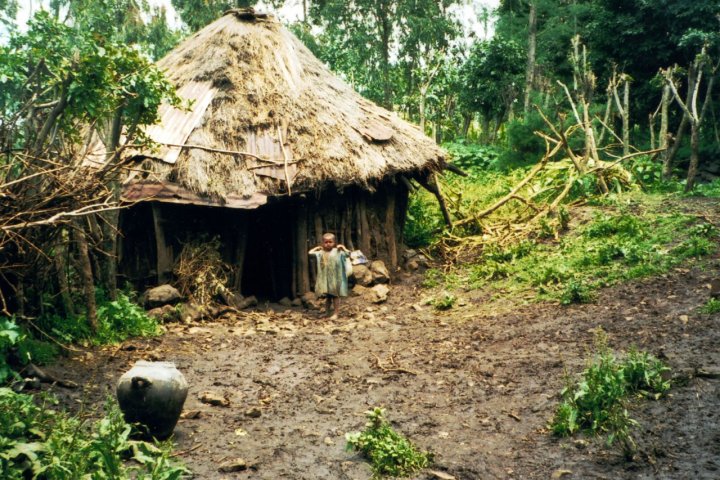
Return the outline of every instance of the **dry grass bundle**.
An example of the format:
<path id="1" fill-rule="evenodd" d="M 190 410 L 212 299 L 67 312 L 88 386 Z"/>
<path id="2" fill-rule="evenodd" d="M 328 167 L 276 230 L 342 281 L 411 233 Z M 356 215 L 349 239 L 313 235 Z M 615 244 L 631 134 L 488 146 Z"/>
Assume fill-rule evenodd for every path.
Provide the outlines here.
<path id="1" fill-rule="evenodd" d="M 201 305 L 206 305 L 212 302 L 214 297 L 228 292 L 227 286 L 231 269 L 229 265 L 223 261 L 219 252 L 220 240 L 216 237 L 210 240 L 194 240 L 184 244 L 183 248 L 174 268 L 174 273 L 178 280 L 178 286 L 181 293 Z"/>

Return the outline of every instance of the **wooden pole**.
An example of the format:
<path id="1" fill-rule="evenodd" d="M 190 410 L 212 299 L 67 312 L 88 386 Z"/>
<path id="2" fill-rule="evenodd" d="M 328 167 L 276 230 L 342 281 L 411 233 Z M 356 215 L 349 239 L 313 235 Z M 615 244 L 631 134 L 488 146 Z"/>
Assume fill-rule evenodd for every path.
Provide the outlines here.
<path id="1" fill-rule="evenodd" d="M 247 227 L 247 221 L 244 216 L 238 219 L 237 226 L 238 229 L 237 234 L 234 263 L 235 273 L 233 284 L 233 289 L 237 294 L 242 294 L 242 281 L 245 256 L 248 236 Z"/>
<path id="2" fill-rule="evenodd" d="M 153 221 L 155 234 L 157 257 L 157 274 L 158 284 L 164 284 L 169 280 L 173 265 L 174 258 L 173 253 L 172 246 L 167 245 L 161 216 L 162 214 L 160 206 L 153 201 L 152 206 Z"/>
<path id="3" fill-rule="evenodd" d="M 358 233 L 360 249 L 367 257 L 371 256 L 371 233 L 368 220 L 366 199 L 367 195 L 365 192 L 361 192 L 357 204 L 358 209 L 359 221 L 361 227 L 359 233 Z"/>
<path id="4" fill-rule="evenodd" d="M 73 233 L 74 238 L 78 251 L 78 265 L 84 291 L 87 310 L 86 313 L 89 326 L 93 332 L 97 332 L 98 328 L 97 311 L 96 307 L 94 281 L 89 253 L 87 239 L 81 222 L 77 220 Z"/>
<path id="5" fill-rule="evenodd" d="M 293 260 L 296 266 L 297 276 L 296 290 L 292 293 L 301 296 L 310 290 L 309 267 L 309 263 L 308 252 L 309 248 L 308 241 L 308 218 L 307 207 L 303 202 L 298 208 L 296 234 L 296 256 Z"/>
<path id="6" fill-rule="evenodd" d="M 390 264 L 394 270 L 398 263 L 397 245 L 395 231 L 395 205 L 396 203 L 395 194 L 388 184 L 386 188 L 386 201 L 385 224 L 385 236 Z"/>

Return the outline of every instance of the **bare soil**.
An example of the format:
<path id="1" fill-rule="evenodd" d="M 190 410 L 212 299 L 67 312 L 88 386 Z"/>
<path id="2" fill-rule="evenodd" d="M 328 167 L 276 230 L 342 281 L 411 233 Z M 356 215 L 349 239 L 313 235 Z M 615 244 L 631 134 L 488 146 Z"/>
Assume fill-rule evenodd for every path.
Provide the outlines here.
<path id="1" fill-rule="evenodd" d="M 259 311 L 196 325 L 168 324 L 168 333 L 159 338 L 127 341 L 122 346 L 91 350 L 47 369 L 56 375 L 85 385 L 79 390 L 53 389 L 67 407 L 96 406 L 113 391 L 119 377 L 139 359 L 174 361 L 191 385 L 184 412 L 200 412 L 198 417 L 181 419 L 176 429 L 177 455 L 202 479 L 369 479 L 372 470 L 363 459 L 345 449 L 345 433 L 360 430 L 365 422 L 363 411 L 383 405 L 392 424 L 420 447 L 434 453 L 433 469 L 460 479 L 515 478 L 668 478 L 720 478 L 720 374 L 720 314 L 702 314 L 697 310 L 708 301 L 710 279 L 720 276 L 720 260 L 717 256 L 709 261 L 677 269 L 658 277 L 605 289 L 593 304 L 564 307 L 552 304 L 516 305 L 511 298 L 491 301 L 480 292 L 465 293 L 463 304 L 441 314 L 429 307 L 415 308 L 426 293 L 417 286 L 420 275 L 400 275 L 386 304 L 370 307 L 353 297 L 343 305 L 343 318 L 335 322 L 323 319 L 315 312 L 269 305 Z M 592 356 L 593 332 L 600 327 L 608 333 L 610 346 L 621 352 L 634 346 L 659 356 L 673 368 L 674 382 L 669 395 L 657 401 L 632 400 L 631 415 L 640 423 L 633 432 L 640 449 L 631 462 L 601 440 L 579 436 L 567 439 L 554 438 L 546 431 L 567 373 L 579 373 Z M 219 473 L 220 464 L 242 457 L 251 468 L 232 473 Z M 229 407 L 206 405 L 198 399 L 206 391 L 227 397 Z M 416 479 L 440 478 L 425 470 Z"/>

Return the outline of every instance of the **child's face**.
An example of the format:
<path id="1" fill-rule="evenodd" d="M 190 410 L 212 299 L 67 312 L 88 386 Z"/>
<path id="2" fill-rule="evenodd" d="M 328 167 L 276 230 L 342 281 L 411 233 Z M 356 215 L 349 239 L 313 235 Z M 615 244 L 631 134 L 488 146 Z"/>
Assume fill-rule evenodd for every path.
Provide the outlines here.
<path id="1" fill-rule="evenodd" d="M 331 237 L 324 237 L 322 240 L 322 246 L 323 250 L 327 251 L 331 251 L 335 246 L 335 239 Z"/>

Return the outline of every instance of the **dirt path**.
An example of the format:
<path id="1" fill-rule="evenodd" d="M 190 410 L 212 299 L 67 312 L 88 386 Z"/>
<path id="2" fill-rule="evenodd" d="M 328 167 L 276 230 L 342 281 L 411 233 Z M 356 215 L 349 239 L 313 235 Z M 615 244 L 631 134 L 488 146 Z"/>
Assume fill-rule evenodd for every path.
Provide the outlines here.
<path id="1" fill-rule="evenodd" d="M 345 306 L 346 320 L 330 322 L 303 311 L 261 312 L 196 326 L 171 325 L 163 338 L 129 342 L 119 349 L 98 350 L 53 367 L 53 372 L 86 385 L 84 391 L 57 391 L 72 409 L 80 402 L 96 405 L 113 389 L 119 376 L 138 359 L 175 361 L 191 385 L 185 411 L 200 410 L 199 418 L 181 420 L 176 430 L 177 451 L 199 478 L 324 479 L 368 479 L 371 471 L 366 463 L 345 449 L 344 433 L 362 429 L 365 409 L 384 405 L 393 424 L 421 447 L 435 452 L 435 468 L 459 479 L 512 478 L 654 478 L 718 478 L 720 474 L 720 380 L 693 377 L 694 368 L 717 369 L 720 365 L 720 315 L 700 315 L 696 309 L 707 301 L 709 279 L 720 271 L 717 257 L 705 268 L 676 269 L 667 275 L 605 290 L 595 304 L 578 306 L 534 305 L 495 315 L 477 313 L 486 310 L 477 298 L 444 314 L 412 308 L 422 294 L 409 280 L 393 287 L 388 303 L 367 312 L 362 306 Z M 597 326 L 608 332 L 612 348 L 623 351 L 633 345 L 666 359 L 679 379 L 669 397 L 656 402 L 641 402 L 631 410 L 640 424 L 635 433 L 641 450 L 634 462 L 628 462 L 598 441 L 556 440 L 544 430 L 563 384 L 563 371 L 579 372 L 585 363 Z M 241 456 L 254 468 L 231 474 L 218 473 L 218 464 Z M 231 401 L 228 408 L 203 405 L 197 397 L 206 390 L 224 395 Z M 416 478 L 435 478 L 424 472 Z"/>

